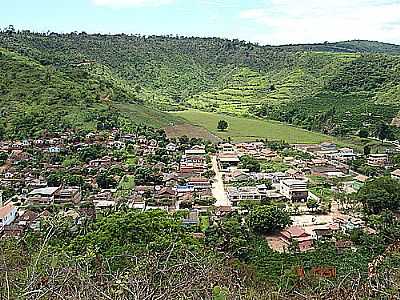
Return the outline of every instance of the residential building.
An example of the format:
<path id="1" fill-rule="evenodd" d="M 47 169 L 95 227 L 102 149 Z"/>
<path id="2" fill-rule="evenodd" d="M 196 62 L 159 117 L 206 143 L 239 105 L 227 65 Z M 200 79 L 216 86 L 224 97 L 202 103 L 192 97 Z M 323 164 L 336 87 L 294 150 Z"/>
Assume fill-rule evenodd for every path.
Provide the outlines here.
<path id="1" fill-rule="evenodd" d="M 305 251 L 310 250 L 313 246 L 313 238 L 310 234 L 306 233 L 304 229 L 300 227 L 296 226 L 292 226 L 292 227 L 287 228 L 281 232 L 281 238 L 288 246 L 292 244 L 293 240 L 298 242 L 298 246 L 300 251 Z"/>
<path id="2" fill-rule="evenodd" d="M 183 155 L 181 159 L 179 167 L 180 169 L 180 173 L 185 174 L 200 174 L 206 171 L 207 167 L 205 156 L 197 154 L 191 154 L 187 155 Z"/>
<path id="3" fill-rule="evenodd" d="M 193 187 L 196 190 L 210 189 L 211 188 L 211 184 L 209 180 L 209 179 L 202 177 L 190 177 L 188 181 L 188 185 Z"/>
<path id="4" fill-rule="evenodd" d="M 61 148 L 57 146 L 52 146 L 48 148 L 48 152 L 51 153 L 59 153 L 61 152 Z"/>
<path id="5" fill-rule="evenodd" d="M 325 143 L 321 143 L 320 146 L 321 151 L 335 151 L 336 149 L 336 144 L 329 142 L 323 142 Z"/>
<path id="6" fill-rule="evenodd" d="M 370 154 L 367 161 L 368 165 L 378 167 L 384 167 L 388 165 L 389 161 L 388 155 L 386 154 Z"/>
<path id="7" fill-rule="evenodd" d="M 11 224 L 16 218 L 17 210 L 15 206 L 11 203 L 8 203 L 8 204 L 0 206 L 0 233 L 2 233 L 4 229 L 4 227 Z"/>
<path id="8" fill-rule="evenodd" d="M 332 238 L 334 233 L 338 231 L 340 228 L 338 224 L 336 223 L 331 223 L 333 224 L 328 224 L 318 225 L 314 226 L 313 231 L 313 237 L 318 240 L 320 239 L 327 238 Z"/>
<path id="9" fill-rule="evenodd" d="M 217 159 L 217 160 L 220 170 L 225 171 L 229 171 L 229 169 L 238 167 L 240 160 L 237 154 L 233 152 L 225 152 L 227 153 L 222 153 L 218 154 Z"/>
<path id="10" fill-rule="evenodd" d="M 27 197 L 27 201 L 32 204 L 48 205 L 54 202 L 54 197 L 56 193 L 60 191 L 61 187 L 45 187 L 47 188 L 43 188 L 35 189 L 29 193 Z"/>
<path id="11" fill-rule="evenodd" d="M 293 169 L 290 169 L 286 171 L 286 174 L 290 177 L 294 179 L 304 179 L 304 175 L 302 171 L 297 170 Z"/>
<path id="12" fill-rule="evenodd" d="M 185 185 L 177 185 L 175 189 L 178 194 L 185 194 L 194 192 L 194 188 L 193 186 L 188 184 L 183 184 Z"/>
<path id="13" fill-rule="evenodd" d="M 107 156 L 100 159 L 91 160 L 89 163 L 89 166 L 93 168 L 102 167 L 106 167 L 111 165 L 112 159 L 111 157 Z"/>
<path id="14" fill-rule="evenodd" d="M 225 176 L 224 180 L 227 182 L 241 182 L 251 180 L 252 178 L 249 174 L 245 173 L 244 172 L 239 170 L 236 170 L 226 175 Z"/>
<path id="15" fill-rule="evenodd" d="M 224 144 L 220 144 L 218 147 L 221 152 L 234 152 L 234 146 L 232 144 L 228 143 L 222 143 Z"/>
<path id="16" fill-rule="evenodd" d="M 362 175 L 360 174 L 354 178 L 354 180 L 352 184 L 352 188 L 357 191 L 369 180 L 369 177 L 364 175 Z"/>
<path id="17" fill-rule="evenodd" d="M 177 192 L 173 189 L 170 187 L 165 187 L 158 190 L 155 193 L 155 198 L 162 199 L 166 199 L 173 200 L 177 198 Z"/>
<path id="18" fill-rule="evenodd" d="M 240 201 L 247 200 L 251 200 L 260 201 L 266 198 L 264 194 L 260 193 L 260 191 L 256 188 L 258 187 L 229 187 L 231 188 L 227 188 L 227 196 L 229 200 L 233 203 L 233 206 L 237 206 Z"/>
<path id="19" fill-rule="evenodd" d="M 283 200 L 285 197 L 281 194 L 273 190 L 269 190 L 266 185 L 258 185 L 254 187 L 249 186 L 245 187 L 231 187 L 227 188 L 227 195 L 228 199 L 232 202 L 233 206 L 237 206 L 240 201 L 244 201 L 248 200 L 255 201 L 267 201 L 274 200 L 276 201 Z"/>
<path id="20" fill-rule="evenodd" d="M 204 155 L 206 154 L 205 147 L 206 146 L 202 146 L 196 145 L 191 148 L 192 149 L 185 150 L 185 155 Z"/>
<path id="21" fill-rule="evenodd" d="M 308 196 L 307 182 L 302 180 L 290 179 L 286 180 L 282 180 L 280 183 L 280 193 L 283 195 L 288 199 L 292 201 L 302 201 L 307 200 Z"/>
<path id="22" fill-rule="evenodd" d="M 76 204 L 80 203 L 81 199 L 81 192 L 79 187 L 68 187 L 58 190 L 54 195 L 54 202 L 57 203 L 71 203 Z"/>
<path id="23" fill-rule="evenodd" d="M 177 148 L 176 144 L 172 143 L 170 143 L 166 145 L 166 150 L 171 152 L 175 152 Z"/>
<path id="24" fill-rule="evenodd" d="M 394 179 L 400 180 L 400 169 L 396 169 L 395 171 L 391 172 L 391 177 Z"/>

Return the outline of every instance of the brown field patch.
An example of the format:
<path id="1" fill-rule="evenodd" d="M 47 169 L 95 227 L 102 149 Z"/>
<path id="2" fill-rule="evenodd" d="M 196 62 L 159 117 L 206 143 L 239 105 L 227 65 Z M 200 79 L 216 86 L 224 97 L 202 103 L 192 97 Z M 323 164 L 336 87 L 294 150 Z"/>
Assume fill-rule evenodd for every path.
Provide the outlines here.
<path id="1" fill-rule="evenodd" d="M 202 138 L 206 140 L 208 140 L 214 143 L 217 143 L 222 141 L 223 140 L 214 135 L 204 128 L 203 127 L 195 126 L 188 124 L 177 124 L 175 125 L 169 126 L 165 128 L 165 131 L 168 137 L 172 138 L 175 137 L 180 137 L 185 135 L 189 137 L 190 138 L 194 137 L 197 138 Z"/>

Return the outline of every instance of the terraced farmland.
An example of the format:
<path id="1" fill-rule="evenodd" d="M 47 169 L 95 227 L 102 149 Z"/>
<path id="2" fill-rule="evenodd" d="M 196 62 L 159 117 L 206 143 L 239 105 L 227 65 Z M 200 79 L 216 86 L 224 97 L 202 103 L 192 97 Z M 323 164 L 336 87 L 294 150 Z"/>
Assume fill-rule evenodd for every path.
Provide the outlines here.
<path id="1" fill-rule="evenodd" d="M 299 69 L 290 71 L 286 70 L 282 70 L 279 72 L 272 72 L 268 73 L 255 71 L 248 68 L 237 69 L 235 74 L 227 81 L 224 87 L 215 90 L 202 93 L 187 100 L 187 104 L 191 107 L 196 109 L 241 115 L 251 115 L 255 108 L 259 107 L 265 103 L 276 104 L 276 105 L 287 102 L 307 93 L 309 95 L 312 91 L 310 87 L 312 83 L 315 91 L 315 82 L 303 70 Z"/>

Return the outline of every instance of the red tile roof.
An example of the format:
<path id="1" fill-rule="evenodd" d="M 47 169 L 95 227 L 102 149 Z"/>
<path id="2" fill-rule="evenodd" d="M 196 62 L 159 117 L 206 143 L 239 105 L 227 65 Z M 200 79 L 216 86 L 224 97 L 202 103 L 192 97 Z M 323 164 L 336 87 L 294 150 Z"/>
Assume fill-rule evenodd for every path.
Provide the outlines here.
<path id="1" fill-rule="evenodd" d="M 306 233 L 303 228 L 297 226 L 294 226 L 290 227 L 281 232 L 282 235 L 287 238 L 295 238 L 306 237 L 310 235 Z"/>
<path id="2" fill-rule="evenodd" d="M 14 208 L 13 204 L 11 203 L 8 204 L 0 208 L 0 219 L 3 219 L 4 217 L 9 215 Z"/>

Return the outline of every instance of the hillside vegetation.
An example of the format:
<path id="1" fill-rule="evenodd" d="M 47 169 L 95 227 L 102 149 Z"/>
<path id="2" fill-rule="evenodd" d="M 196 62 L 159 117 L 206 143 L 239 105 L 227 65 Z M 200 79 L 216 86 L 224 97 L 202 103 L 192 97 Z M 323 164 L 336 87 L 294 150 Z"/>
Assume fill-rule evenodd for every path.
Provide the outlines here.
<path id="1" fill-rule="evenodd" d="M 164 36 L 116 35 L 89 35 L 85 33 L 59 34 L 55 33 L 39 34 L 27 31 L 16 32 L 10 28 L 0 33 L 0 46 L 18 55 L 43 70 L 51 70 L 66 85 L 78 79 L 70 88 L 74 90 L 95 91 L 89 95 L 75 92 L 63 94 L 58 103 L 65 108 L 66 103 L 72 102 L 76 105 L 103 105 L 102 99 L 110 100 L 113 106 L 118 103 L 133 105 L 136 110 L 142 109 L 143 104 L 164 111 L 177 111 L 189 108 L 241 116 L 256 116 L 290 123 L 311 130 L 317 130 L 327 134 L 342 135 L 356 134 L 362 128 L 367 128 L 370 135 L 375 136 L 379 125 L 383 122 L 390 124 L 399 111 L 400 103 L 400 57 L 396 55 L 399 47 L 395 45 L 365 41 L 353 41 L 315 45 L 263 46 L 236 40 L 226 40 L 215 38 L 195 38 Z M 28 101 L 21 102 L 15 95 L 21 91 L 15 86 L 8 96 L 2 96 L 3 102 L 10 98 L 24 106 Z M 171 120 L 165 115 L 154 112 L 160 117 L 155 119 L 159 126 Z M 47 86 L 42 98 L 47 100 L 47 93 L 51 93 Z M 394 129 L 394 134 L 400 134 Z"/>
<path id="2" fill-rule="evenodd" d="M 149 124 L 153 126 L 164 126 L 175 120 L 172 116 L 147 107 L 138 99 L 138 95 L 131 86 L 115 78 L 107 67 L 95 64 L 70 67 L 59 69 L 49 65 L 45 66 L 38 62 L 31 59 L 0 48 L 0 95 L 1 131 L 13 136 L 25 137 L 38 135 L 44 131 L 59 131 L 71 128 L 75 128 L 91 130 L 101 127 L 127 126 L 140 123 Z"/>

